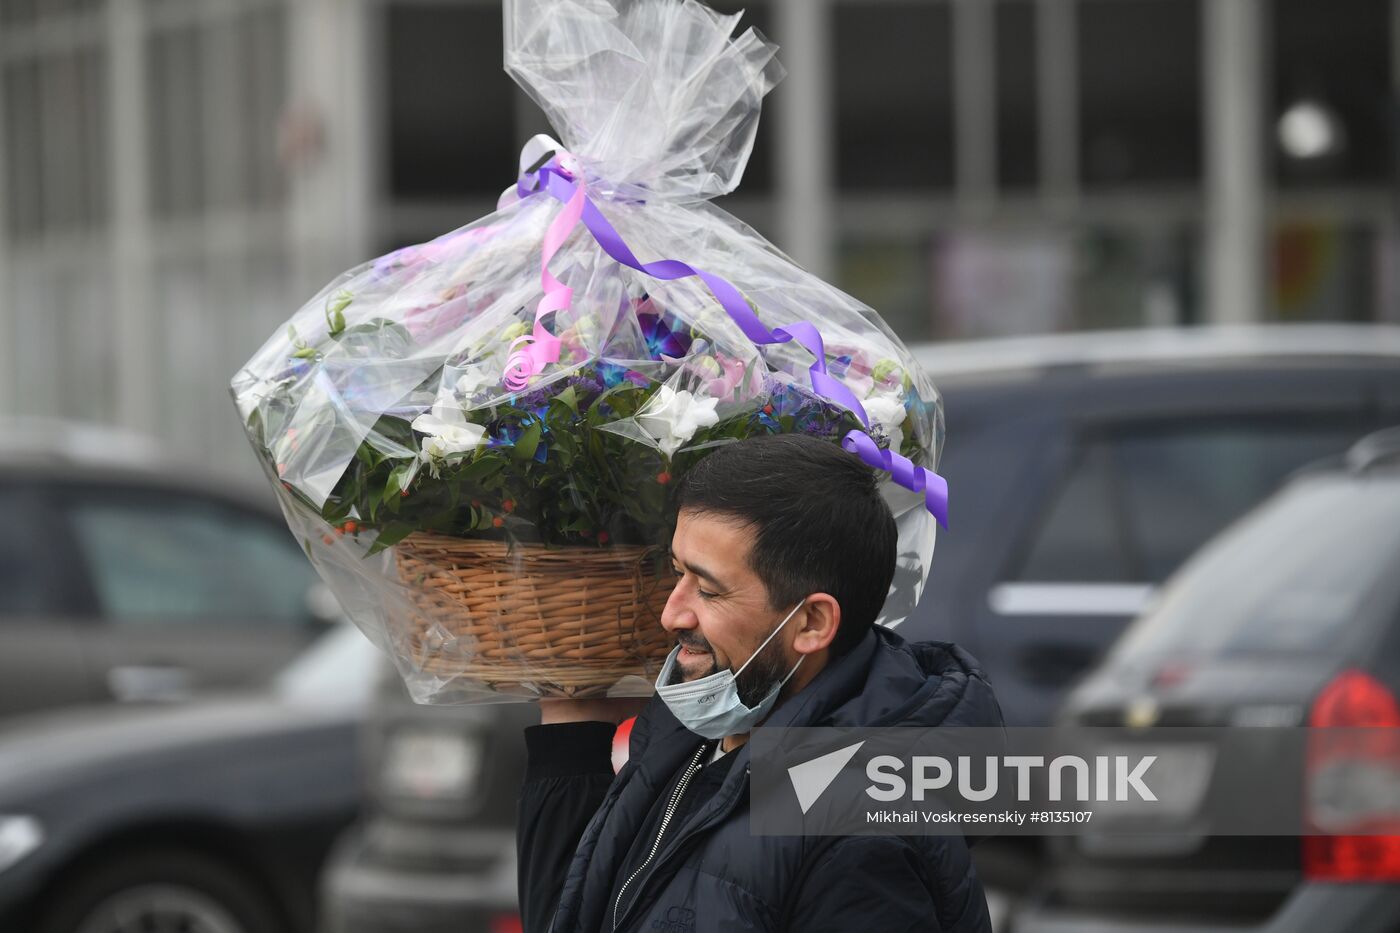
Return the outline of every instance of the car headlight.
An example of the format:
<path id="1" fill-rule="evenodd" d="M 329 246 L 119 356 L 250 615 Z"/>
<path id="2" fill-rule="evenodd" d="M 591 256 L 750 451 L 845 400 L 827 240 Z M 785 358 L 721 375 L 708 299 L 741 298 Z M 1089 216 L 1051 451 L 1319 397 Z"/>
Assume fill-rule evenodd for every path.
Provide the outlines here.
<path id="1" fill-rule="evenodd" d="M 457 731 L 408 727 L 396 730 L 389 735 L 385 748 L 380 776 L 380 790 L 386 796 L 426 801 L 467 801 L 476 790 L 480 780 L 482 765 L 482 751 L 479 739 Z"/>
<path id="2" fill-rule="evenodd" d="M 27 856 L 40 846 L 44 840 L 44 832 L 41 824 L 33 817 L 21 815 L 0 815 L 0 872 L 7 870 Z"/>

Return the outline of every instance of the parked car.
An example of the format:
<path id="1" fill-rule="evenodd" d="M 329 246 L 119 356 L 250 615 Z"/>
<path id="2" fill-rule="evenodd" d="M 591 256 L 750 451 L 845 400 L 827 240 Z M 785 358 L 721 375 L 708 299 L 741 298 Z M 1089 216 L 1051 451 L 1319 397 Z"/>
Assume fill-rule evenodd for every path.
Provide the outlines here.
<path id="1" fill-rule="evenodd" d="M 1171 580 L 1155 607 L 1136 621 L 1103 665 L 1072 694 L 1061 719 L 1073 725 L 1134 726 L 1148 745 L 1155 726 L 1400 727 L 1400 495 L 1400 428 L 1358 443 L 1346 458 L 1306 472 L 1262 506 L 1218 537 Z M 1262 933 L 1327 930 L 1355 933 L 1394 933 L 1400 929 L 1400 836 L 1215 837 L 1191 830 L 1224 777 L 1210 764 L 1188 788 L 1174 788 L 1181 812 L 1158 820 L 1150 837 L 1089 834 L 1052 838 L 1052 882 L 1041 905 L 1018 922 L 1017 933 L 1065 933 L 1099 928 L 1129 931 L 1245 929 Z M 1353 743 L 1346 750 L 1348 819 L 1396 819 L 1394 750 Z M 1304 813 L 1336 810 L 1315 755 L 1300 766 Z M 1281 785 L 1283 776 L 1262 774 L 1259 779 Z M 1221 760 L 1218 753 L 1201 756 L 1207 764 Z M 1337 775 L 1335 756 L 1324 762 Z"/>
<path id="2" fill-rule="evenodd" d="M 918 611 L 898 629 L 909 639 L 950 639 L 963 644 L 985 665 L 1010 725 L 1048 725 L 1069 688 L 1096 663 L 1161 582 L 1203 541 L 1268 495 L 1289 472 L 1318 457 L 1337 452 L 1386 421 L 1400 421 L 1400 328 L 1342 326 L 1073 335 L 923 348 L 914 351 L 945 395 L 948 441 L 940 469 L 951 489 L 950 529 L 939 534 L 932 570 Z M 367 819 L 338 850 L 325 884 L 333 933 L 490 929 L 484 922 L 513 903 L 514 790 L 523 771 L 521 729 L 539 715 L 533 708 L 508 705 L 461 710 L 416 707 L 398 687 L 381 695 L 368 744 L 372 772 L 395 771 L 404 748 L 391 734 L 429 728 L 473 750 L 439 753 L 479 761 L 472 783 L 405 802 L 372 783 Z M 1001 909 L 1005 893 L 1027 889 L 1041 870 L 1039 840 L 1024 837 L 984 841 L 974 851 L 978 868 Z M 500 855 L 485 856 L 487 838 Z"/>
<path id="3" fill-rule="evenodd" d="M 182 704 L 138 708 L 108 704 L 15 716 L 0 724 L 0 930 L 22 933 L 125 933 L 162 930 L 225 933 L 309 933 L 316 927 L 316 880 L 335 837 L 352 822 L 360 800 L 358 728 L 383 657 L 358 630 L 343 622 L 278 673 L 266 690 L 206 697 Z"/>
<path id="4" fill-rule="evenodd" d="M 289 661 L 338 617 L 338 608 L 287 528 L 270 495 L 240 491 L 169 462 L 150 442 L 107 428 L 59 422 L 9 420 L 0 423 L 0 513 L 6 520 L 0 539 L 0 717 L 46 707 L 113 700 L 146 701 L 182 699 L 197 690 L 247 685 Z"/>
<path id="5" fill-rule="evenodd" d="M 951 483 L 950 529 L 940 535 L 920 610 L 903 625 L 911 637 L 954 639 L 979 659 L 991 678 L 1008 725 L 1047 725 L 1073 685 L 1099 661 L 1130 620 L 1148 604 L 1157 586 L 1206 540 L 1268 496 L 1290 472 L 1307 462 L 1345 450 L 1356 438 L 1400 420 L 1400 327 L 1292 327 L 1086 334 L 992 342 L 982 346 L 928 348 L 918 355 L 945 392 L 949 435 L 941 470 Z"/>
<path id="6" fill-rule="evenodd" d="M 361 820 L 338 841 L 322 879 L 324 930 L 328 933 L 519 933 L 515 839 L 515 818 L 519 789 L 524 778 L 523 728 L 540 720 L 534 704 L 445 707 L 418 706 L 410 700 L 396 672 L 383 680 L 364 727 L 365 799 Z"/>

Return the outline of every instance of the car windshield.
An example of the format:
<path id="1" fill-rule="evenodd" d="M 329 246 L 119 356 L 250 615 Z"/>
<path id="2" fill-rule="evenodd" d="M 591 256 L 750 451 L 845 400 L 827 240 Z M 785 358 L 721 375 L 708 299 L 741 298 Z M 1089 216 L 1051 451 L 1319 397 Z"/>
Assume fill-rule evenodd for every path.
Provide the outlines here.
<path id="1" fill-rule="evenodd" d="M 272 688 L 284 700 L 298 704 L 356 705 L 367 701 L 373 694 L 379 677 L 384 669 L 379 651 L 368 638 L 349 622 L 340 622 L 329 629 L 273 677 Z"/>
<path id="2" fill-rule="evenodd" d="M 1293 484 L 1211 542 L 1166 585 L 1157 604 L 1131 627 L 1113 653 L 1115 662 L 1130 664 L 1148 658 L 1264 654 L 1326 653 L 1341 650 L 1369 595 L 1400 566 L 1400 482 L 1394 475 L 1361 477 L 1328 474 L 1307 478 Z"/>

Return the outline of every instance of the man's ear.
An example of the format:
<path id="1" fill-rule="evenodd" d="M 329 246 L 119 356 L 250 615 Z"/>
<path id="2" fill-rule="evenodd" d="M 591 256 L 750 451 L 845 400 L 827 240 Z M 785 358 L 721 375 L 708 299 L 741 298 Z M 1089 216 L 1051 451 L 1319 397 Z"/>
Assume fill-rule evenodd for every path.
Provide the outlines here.
<path id="1" fill-rule="evenodd" d="M 835 638 L 841 621 L 841 612 L 839 604 L 835 598 L 826 593 L 816 593 L 809 596 L 801 615 L 802 621 L 794 642 L 794 649 L 801 654 L 812 654 L 827 648 Z"/>

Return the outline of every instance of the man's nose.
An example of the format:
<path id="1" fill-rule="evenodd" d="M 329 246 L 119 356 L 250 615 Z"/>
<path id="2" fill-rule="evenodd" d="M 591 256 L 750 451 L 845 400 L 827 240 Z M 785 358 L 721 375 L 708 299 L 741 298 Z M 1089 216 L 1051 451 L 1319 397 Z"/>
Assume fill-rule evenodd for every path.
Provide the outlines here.
<path id="1" fill-rule="evenodd" d="M 694 612 L 689 608 L 688 599 L 684 591 L 683 584 L 678 583 L 669 596 L 661 614 L 661 624 L 669 633 L 696 628 L 698 621 Z"/>

